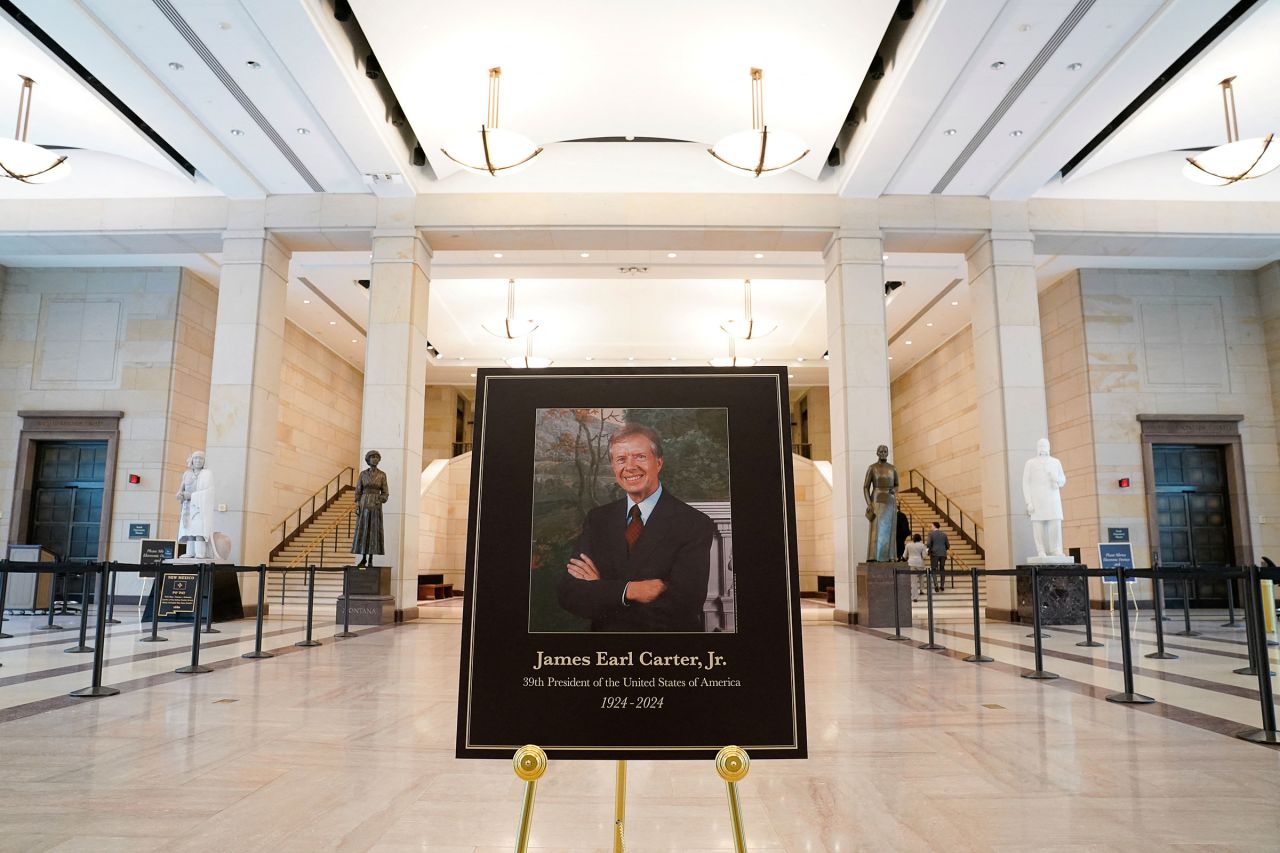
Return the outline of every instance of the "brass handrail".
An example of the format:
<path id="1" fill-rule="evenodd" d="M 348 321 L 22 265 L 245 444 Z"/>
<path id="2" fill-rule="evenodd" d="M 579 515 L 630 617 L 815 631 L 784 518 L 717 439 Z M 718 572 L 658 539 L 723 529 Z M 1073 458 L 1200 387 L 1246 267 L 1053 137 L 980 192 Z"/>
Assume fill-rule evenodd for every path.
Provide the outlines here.
<path id="1" fill-rule="evenodd" d="M 276 525 L 271 528 L 272 533 L 277 529 L 281 530 L 280 543 L 275 550 L 282 548 L 303 526 L 302 511 L 310 506 L 309 520 L 321 512 L 342 493 L 344 487 L 342 483 L 343 477 L 347 479 L 346 488 L 354 487 L 355 469 L 351 466 L 346 466 L 320 489 L 318 489 Z M 288 532 L 287 526 L 291 521 L 295 522 L 293 530 Z M 324 497 L 317 508 L 316 501 L 323 492 Z M 330 488 L 334 491 L 330 497 Z"/>
<path id="2" fill-rule="evenodd" d="M 339 526 L 357 512 L 358 506 L 354 505 L 349 508 L 322 532 L 322 534 L 285 568 L 294 569 L 303 564 L 310 555 L 317 547 L 321 547 L 330 534 L 335 532 Z"/>
<path id="3" fill-rule="evenodd" d="M 949 497 L 942 492 L 917 469 L 911 469 L 908 473 L 908 490 L 917 492 L 925 502 L 945 518 L 958 531 L 959 535 L 975 548 L 981 556 L 985 556 L 985 549 L 982 543 L 983 528 L 957 505 L 952 503 Z M 921 482 L 918 486 L 917 479 Z"/>

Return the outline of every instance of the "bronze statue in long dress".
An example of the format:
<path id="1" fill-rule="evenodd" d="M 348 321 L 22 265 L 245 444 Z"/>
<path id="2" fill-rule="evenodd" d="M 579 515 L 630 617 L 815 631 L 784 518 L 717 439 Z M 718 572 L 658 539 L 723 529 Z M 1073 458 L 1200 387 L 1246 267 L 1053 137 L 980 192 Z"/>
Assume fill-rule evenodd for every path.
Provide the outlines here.
<path id="1" fill-rule="evenodd" d="M 898 511 L 896 493 L 899 483 L 896 468 L 887 461 L 888 447 L 881 444 L 876 450 L 878 461 L 869 466 L 864 479 L 863 492 L 867 503 L 866 516 L 870 524 L 867 562 L 891 562 L 897 560 L 902 544 L 896 537 Z"/>
<path id="2" fill-rule="evenodd" d="M 351 548 L 351 553 L 362 555 L 358 567 L 372 566 L 374 555 L 384 554 L 384 534 L 382 506 L 390 498 L 386 474 L 377 467 L 381 459 L 380 452 L 371 449 L 364 457 L 369 467 L 360 474 L 356 486 L 357 521 Z"/>

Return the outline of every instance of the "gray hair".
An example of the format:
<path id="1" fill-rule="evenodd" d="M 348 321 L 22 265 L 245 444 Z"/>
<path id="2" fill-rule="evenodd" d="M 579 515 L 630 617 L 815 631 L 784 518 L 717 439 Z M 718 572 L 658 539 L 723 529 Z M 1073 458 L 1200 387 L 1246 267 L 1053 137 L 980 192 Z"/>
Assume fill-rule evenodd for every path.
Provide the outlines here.
<path id="1" fill-rule="evenodd" d="M 663 458 L 663 448 L 660 436 L 655 430 L 645 425 L 634 423 L 626 423 L 613 432 L 609 439 L 607 447 L 610 453 L 615 442 L 638 435 L 646 438 L 650 441 L 655 457 Z"/>

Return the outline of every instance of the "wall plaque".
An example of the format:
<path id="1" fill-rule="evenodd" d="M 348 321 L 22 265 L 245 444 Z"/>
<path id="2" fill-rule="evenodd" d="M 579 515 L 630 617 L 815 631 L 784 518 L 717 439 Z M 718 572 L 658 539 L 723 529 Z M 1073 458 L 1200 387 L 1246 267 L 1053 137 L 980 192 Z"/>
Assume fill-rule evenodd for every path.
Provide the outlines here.
<path id="1" fill-rule="evenodd" d="M 483 370 L 479 371 L 467 556 L 457 744 L 459 758 L 509 758 L 517 747 L 532 742 L 558 758 L 711 758 L 724 745 L 737 744 L 757 758 L 804 758 L 806 751 L 795 525 L 785 369 L 669 369 Z"/>

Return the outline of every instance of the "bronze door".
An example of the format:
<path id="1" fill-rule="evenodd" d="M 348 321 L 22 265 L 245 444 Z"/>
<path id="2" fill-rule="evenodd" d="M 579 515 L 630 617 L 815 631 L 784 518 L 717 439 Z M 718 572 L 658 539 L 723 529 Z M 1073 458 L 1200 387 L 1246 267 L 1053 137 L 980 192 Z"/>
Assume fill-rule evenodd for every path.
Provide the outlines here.
<path id="1" fill-rule="evenodd" d="M 1233 564 L 1234 546 L 1231 530 L 1224 453 L 1219 446 L 1153 445 L 1153 456 L 1155 476 L 1159 552 L 1163 567 L 1223 566 Z M 1186 585 L 1190 603 L 1205 606 L 1221 606 L 1225 604 L 1225 584 L 1215 580 L 1196 580 Z M 1166 604 L 1181 606 L 1183 584 L 1165 583 Z"/>
<path id="2" fill-rule="evenodd" d="M 92 442 L 41 442 L 37 447 L 28 542 L 44 546 L 64 561 L 93 561 L 98 557 L 103 491 L 107 452 L 106 441 Z"/>

